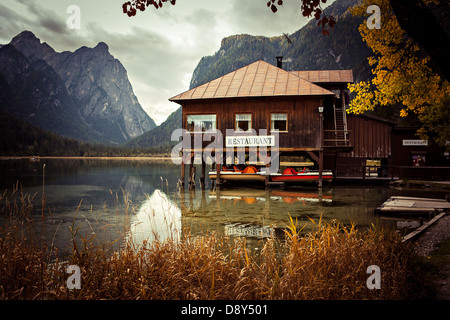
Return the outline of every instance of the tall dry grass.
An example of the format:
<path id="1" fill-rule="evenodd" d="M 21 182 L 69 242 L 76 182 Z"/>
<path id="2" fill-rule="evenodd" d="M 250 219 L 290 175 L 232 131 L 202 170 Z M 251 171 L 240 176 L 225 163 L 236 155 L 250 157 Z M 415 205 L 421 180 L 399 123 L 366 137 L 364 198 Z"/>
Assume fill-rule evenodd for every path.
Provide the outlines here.
<path id="1" fill-rule="evenodd" d="M 353 225 L 345 226 L 337 222 L 315 221 L 316 227 L 314 231 L 303 234 L 296 221 L 292 220 L 287 224 L 285 239 L 267 239 L 259 252 L 249 249 L 244 238 L 234 240 L 215 234 L 195 236 L 184 230 L 181 239 L 149 243 L 136 244 L 130 241 L 119 250 L 114 249 L 112 243 L 102 243 L 92 235 L 85 236 L 74 234 L 72 249 L 67 256 L 60 257 L 51 240 L 42 238 L 37 228 L 30 227 L 33 221 L 31 198 L 17 192 L 15 200 L 7 199 L 5 194 L 0 196 L 2 218 L 8 216 L 8 223 L 4 223 L 0 230 L 0 299 L 261 299 L 405 299 L 409 297 L 411 282 L 416 274 L 413 269 L 415 257 L 410 246 L 401 243 L 401 238 L 395 232 L 374 227 L 367 230 L 359 230 Z M 381 270 L 381 290 L 369 290 L 365 283 L 369 276 L 366 272 L 368 265 L 378 265 Z M 78 265 L 81 270 L 81 289 L 68 289 L 66 282 L 69 276 L 65 268 L 69 265 Z"/>

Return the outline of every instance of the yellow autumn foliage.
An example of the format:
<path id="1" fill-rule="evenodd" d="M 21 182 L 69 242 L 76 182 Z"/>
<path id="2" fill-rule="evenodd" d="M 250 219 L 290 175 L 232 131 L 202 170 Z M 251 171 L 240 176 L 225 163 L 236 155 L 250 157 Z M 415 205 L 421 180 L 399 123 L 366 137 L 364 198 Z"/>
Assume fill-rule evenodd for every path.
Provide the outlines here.
<path id="1" fill-rule="evenodd" d="M 377 106 L 403 105 L 400 116 L 404 117 L 413 112 L 419 115 L 419 119 L 426 125 L 429 111 L 437 112 L 449 110 L 443 107 L 450 93 L 450 86 L 448 81 L 444 81 L 428 66 L 429 59 L 401 28 L 391 7 L 388 0 L 364 0 L 361 4 L 351 9 L 353 15 L 367 15 L 366 10 L 369 5 L 378 5 L 381 10 L 381 29 L 369 29 L 365 21 L 360 25 L 359 30 L 363 39 L 372 50 L 373 54 L 368 61 L 375 77 L 370 81 L 363 81 L 348 86 L 350 91 L 356 93 L 356 97 L 350 102 L 349 112 L 357 114 L 373 109 Z M 443 114 L 444 118 L 449 114 Z M 425 129 L 422 133 L 429 131 Z"/>

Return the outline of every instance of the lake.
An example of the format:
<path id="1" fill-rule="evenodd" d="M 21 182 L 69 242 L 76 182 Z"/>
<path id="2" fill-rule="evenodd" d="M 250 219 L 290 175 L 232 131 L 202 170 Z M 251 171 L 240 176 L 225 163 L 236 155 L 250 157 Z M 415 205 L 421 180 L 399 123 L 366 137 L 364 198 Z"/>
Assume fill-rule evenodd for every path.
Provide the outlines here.
<path id="1" fill-rule="evenodd" d="M 119 239 L 118 244 L 130 237 L 139 243 L 156 239 L 163 240 L 171 237 L 177 239 L 188 229 L 192 235 L 212 232 L 233 237 L 242 236 L 248 238 L 248 245 L 257 247 L 263 238 L 283 234 L 282 230 L 289 222 L 289 217 L 298 220 L 300 227 L 306 224 L 305 231 L 315 226 L 310 220 L 318 221 L 321 216 L 327 221 L 335 219 L 345 224 L 356 223 L 358 227 L 366 227 L 372 224 L 388 225 L 396 228 L 400 226 L 416 226 L 417 218 L 404 218 L 385 217 L 374 214 L 374 210 L 392 195 L 403 195 L 442 198 L 446 196 L 429 190 L 396 190 L 384 185 L 369 185 L 351 184 L 326 186 L 320 191 L 314 186 L 275 188 L 266 191 L 263 186 L 243 187 L 223 187 L 218 190 L 210 190 L 211 182 L 206 178 L 206 189 L 202 190 L 198 183 L 194 189 L 186 188 L 181 192 L 177 187 L 180 176 L 180 167 L 169 160 L 145 160 L 41 159 L 37 162 L 26 159 L 0 160 L 1 188 L 3 193 L 1 207 L 6 199 L 10 199 L 13 188 L 19 184 L 19 192 L 30 195 L 30 200 L 34 205 L 36 229 L 42 230 L 55 246 L 64 249 L 71 245 L 71 239 L 73 234 L 102 243 Z M 45 222 L 41 225 L 43 194 L 45 198 L 44 208 Z"/>

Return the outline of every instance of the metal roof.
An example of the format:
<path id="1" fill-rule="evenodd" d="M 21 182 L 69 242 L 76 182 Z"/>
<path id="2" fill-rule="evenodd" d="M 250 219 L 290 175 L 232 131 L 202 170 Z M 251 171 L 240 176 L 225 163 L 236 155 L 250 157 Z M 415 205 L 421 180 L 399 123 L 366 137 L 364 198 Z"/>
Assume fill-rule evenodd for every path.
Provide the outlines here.
<path id="1" fill-rule="evenodd" d="M 301 78 L 309 81 L 315 83 L 353 83 L 353 75 L 352 70 L 312 70 L 308 71 L 289 71 L 289 73 L 293 74 Z"/>
<path id="2" fill-rule="evenodd" d="M 334 93 L 315 84 L 291 72 L 286 71 L 261 60 L 257 61 L 204 84 L 168 99 L 175 102 L 189 100 L 206 99 L 227 98 L 250 97 L 293 96 L 333 95 Z"/>

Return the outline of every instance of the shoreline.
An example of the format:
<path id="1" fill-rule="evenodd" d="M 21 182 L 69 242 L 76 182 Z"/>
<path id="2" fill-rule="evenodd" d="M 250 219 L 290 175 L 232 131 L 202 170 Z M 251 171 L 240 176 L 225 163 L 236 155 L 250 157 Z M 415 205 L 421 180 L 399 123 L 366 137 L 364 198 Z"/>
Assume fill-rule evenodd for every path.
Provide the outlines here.
<path id="1" fill-rule="evenodd" d="M 33 157 L 37 157 L 35 161 L 47 159 L 75 160 L 136 160 L 140 161 L 151 160 L 168 160 L 172 161 L 172 158 L 169 156 L 134 156 L 136 157 L 130 156 L 91 156 L 93 157 L 85 156 L 0 156 L 0 160 L 16 160 L 27 159 L 31 160 Z"/>

